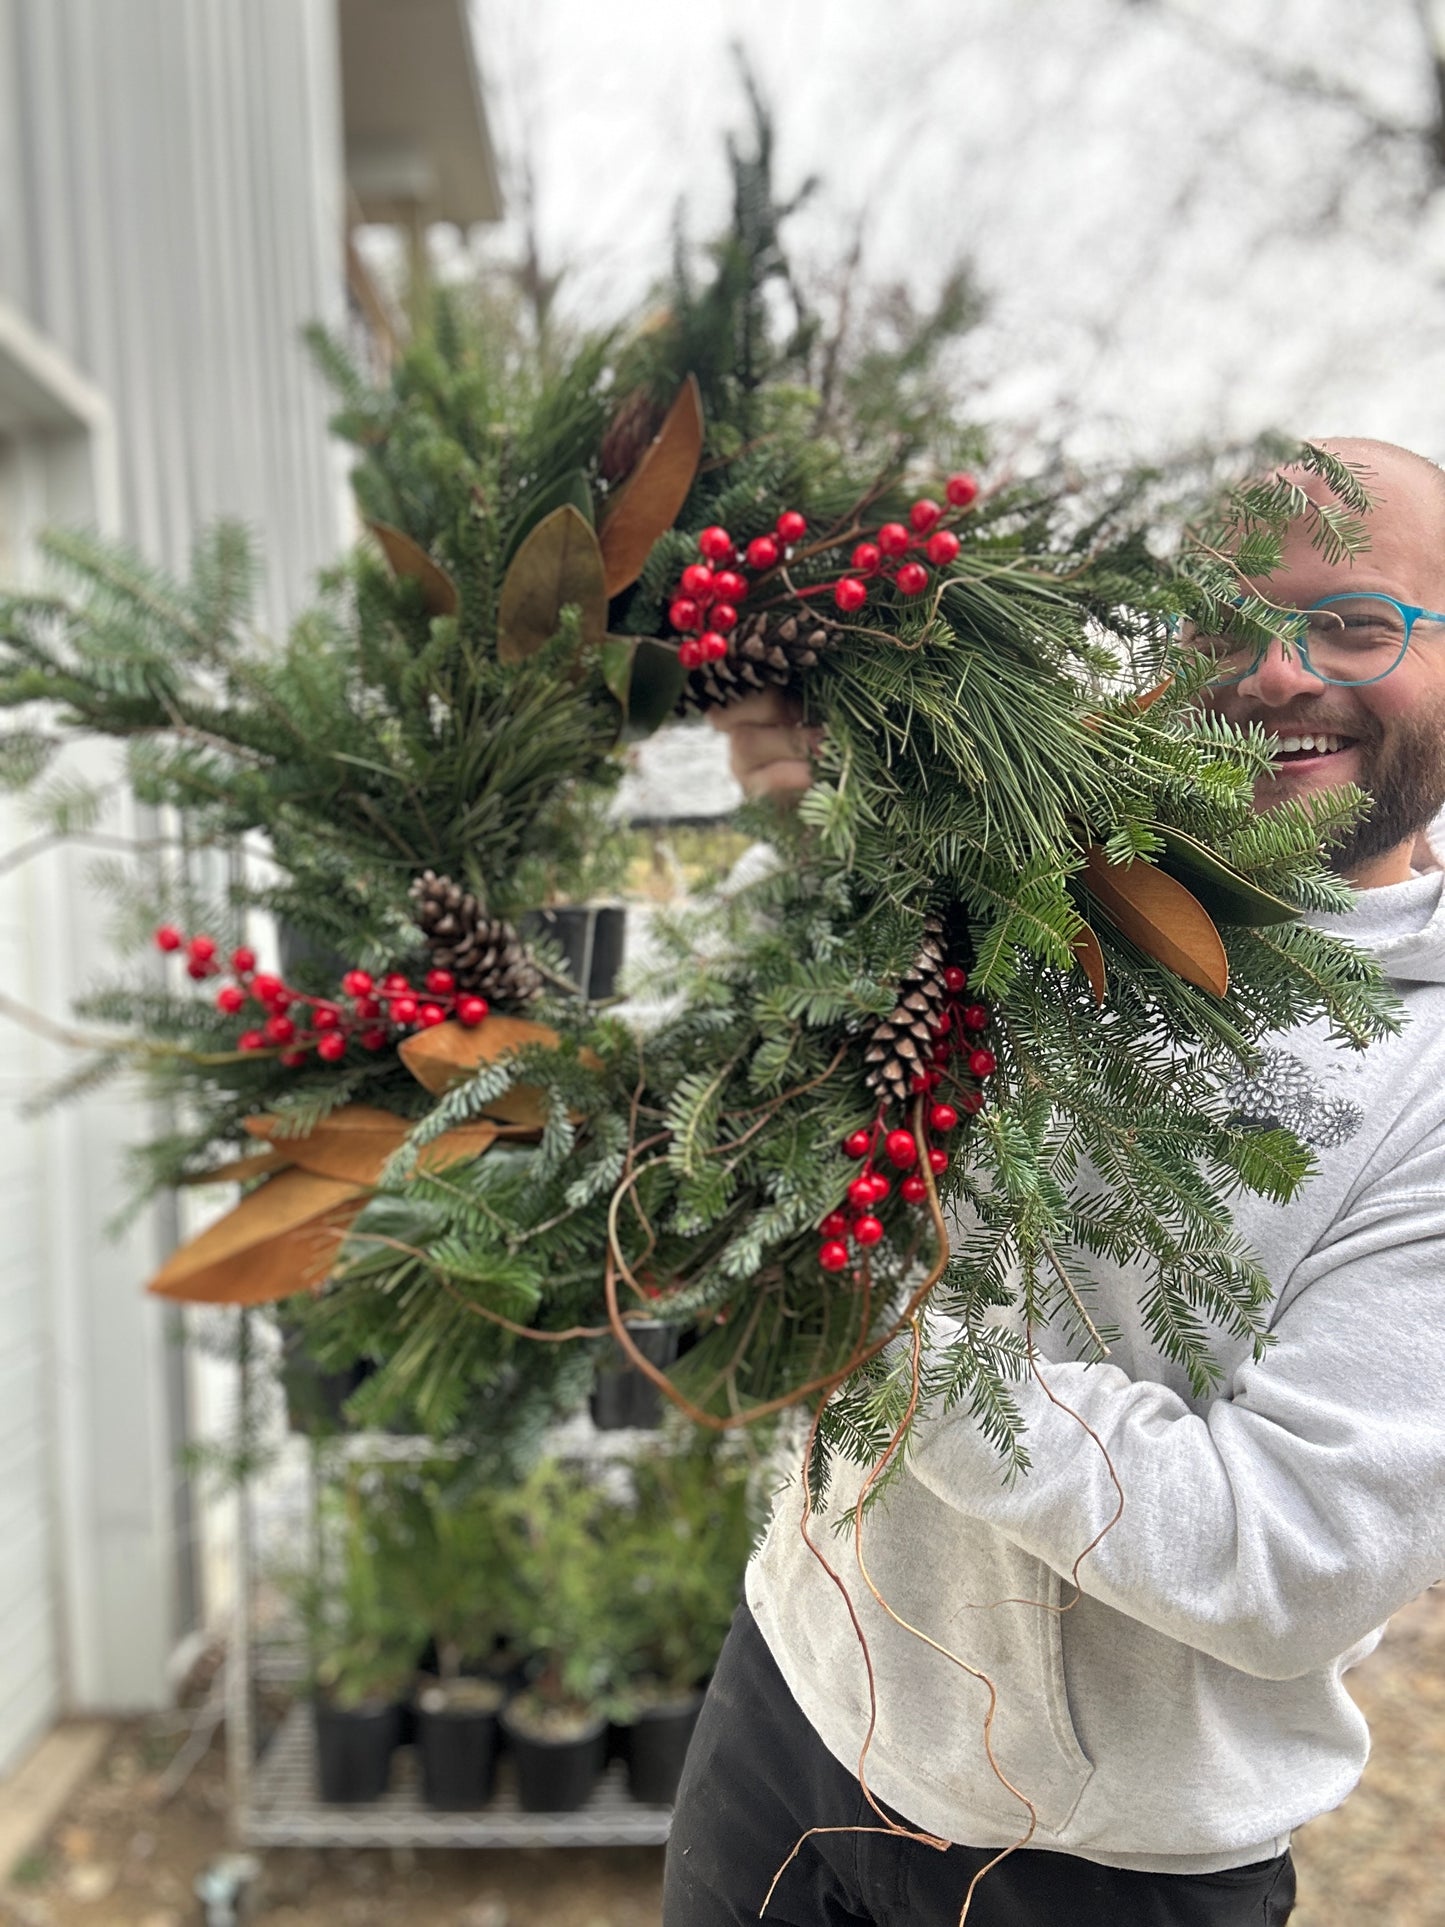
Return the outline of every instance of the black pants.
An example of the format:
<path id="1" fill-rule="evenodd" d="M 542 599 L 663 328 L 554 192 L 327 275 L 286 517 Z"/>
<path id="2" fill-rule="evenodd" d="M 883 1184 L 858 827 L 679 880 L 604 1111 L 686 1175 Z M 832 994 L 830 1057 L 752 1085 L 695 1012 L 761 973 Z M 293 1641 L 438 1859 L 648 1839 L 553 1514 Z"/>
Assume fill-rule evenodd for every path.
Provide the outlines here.
<path id="1" fill-rule="evenodd" d="M 735 1620 L 700 1717 L 679 1790 L 666 1866 L 663 1927 L 740 1927 L 763 1920 L 778 1927 L 955 1927 L 971 1877 L 993 1854 L 963 1846 L 940 1850 L 882 1833 L 822 1833 L 807 1841 L 779 1883 L 766 1917 L 761 1910 L 772 1877 L 802 1832 L 813 1825 L 878 1826 L 855 1777 L 828 1752 L 796 1704 L 750 1614 L 743 1607 Z M 1066 1854 L 1026 1850 L 1016 1851 L 979 1882 L 967 1927 L 1263 1927 L 1282 1927 L 1294 1907 L 1295 1883 L 1291 1855 L 1210 1875 L 1167 1875 L 1107 1868 Z"/>

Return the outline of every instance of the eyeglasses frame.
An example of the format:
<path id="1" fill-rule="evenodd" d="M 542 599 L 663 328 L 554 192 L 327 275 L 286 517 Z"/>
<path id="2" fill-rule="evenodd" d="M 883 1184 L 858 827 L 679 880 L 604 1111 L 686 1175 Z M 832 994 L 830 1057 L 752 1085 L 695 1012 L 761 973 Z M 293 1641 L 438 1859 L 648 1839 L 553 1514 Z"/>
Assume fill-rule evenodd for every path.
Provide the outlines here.
<path id="1" fill-rule="evenodd" d="M 1378 600 L 1393 606 L 1405 620 L 1405 633 L 1398 655 L 1387 669 L 1372 677 L 1349 680 L 1326 677 L 1316 670 L 1309 656 L 1308 624 L 1303 625 L 1303 634 L 1293 643 L 1307 672 L 1327 686 L 1342 687 L 1367 687 L 1385 679 L 1397 669 L 1407 653 L 1414 626 L 1421 620 L 1445 624 L 1445 614 L 1402 602 L 1381 592 L 1351 591 L 1323 598 L 1305 608 L 1285 612 L 1297 616 L 1307 616 L 1315 611 L 1343 601 Z M 1236 675 L 1212 680 L 1209 686 L 1217 688 L 1233 686 L 1255 673 L 1267 655 L 1272 642 L 1280 638 L 1272 637 L 1262 645 L 1249 665 Z M 1236 606 L 1242 606 L 1244 598 L 1236 598 Z"/>

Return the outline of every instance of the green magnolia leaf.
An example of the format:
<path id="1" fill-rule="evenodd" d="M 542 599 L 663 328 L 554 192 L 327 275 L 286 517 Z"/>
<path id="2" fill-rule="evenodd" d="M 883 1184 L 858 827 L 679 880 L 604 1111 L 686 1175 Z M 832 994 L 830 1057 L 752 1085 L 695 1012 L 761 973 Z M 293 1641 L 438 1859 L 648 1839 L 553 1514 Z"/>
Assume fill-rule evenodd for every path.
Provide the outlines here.
<path id="1" fill-rule="evenodd" d="M 525 538 L 504 578 L 499 602 L 497 646 L 500 661 L 515 664 L 540 651 L 557 633 L 561 610 L 571 604 L 579 609 L 584 647 L 600 647 L 606 632 L 606 599 L 602 557 L 595 532 L 579 510 L 568 502 L 543 518 Z"/>
<path id="2" fill-rule="evenodd" d="M 1216 921 L 1237 925 L 1261 926 L 1296 920 L 1301 912 L 1237 872 L 1203 845 L 1182 831 L 1156 824 L 1151 826 L 1164 843 L 1164 851 L 1158 859 L 1158 868 L 1187 886 Z"/>
<path id="3" fill-rule="evenodd" d="M 564 506 L 573 506 L 591 526 L 595 526 L 595 512 L 591 489 L 585 471 L 579 468 L 569 472 L 556 481 L 539 490 L 522 505 L 503 552 L 502 565 L 504 569 L 509 565 L 527 537 L 547 515 Z"/>
<path id="4" fill-rule="evenodd" d="M 602 675 L 622 711 L 627 735 L 638 736 L 651 733 L 672 713 L 687 678 L 675 651 L 652 639 L 608 635 L 601 648 Z"/>

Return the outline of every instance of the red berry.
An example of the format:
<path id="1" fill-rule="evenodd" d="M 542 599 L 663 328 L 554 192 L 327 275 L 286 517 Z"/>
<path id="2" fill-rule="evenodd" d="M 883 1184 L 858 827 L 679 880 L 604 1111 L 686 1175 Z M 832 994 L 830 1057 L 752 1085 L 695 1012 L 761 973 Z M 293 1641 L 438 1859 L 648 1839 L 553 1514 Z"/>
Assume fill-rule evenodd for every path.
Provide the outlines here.
<path id="1" fill-rule="evenodd" d="M 190 959 L 202 963 L 210 963 L 214 958 L 218 947 L 214 939 L 206 935 L 197 935 L 191 939 L 187 947 Z"/>
<path id="2" fill-rule="evenodd" d="M 386 975 L 383 979 L 380 987 L 383 994 L 388 997 L 410 993 L 412 987 L 407 976 L 399 972 L 393 972 Z"/>
<path id="3" fill-rule="evenodd" d="M 906 1168 L 917 1161 L 918 1148 L 911 1132 L 903 1129 L 898 1129 L 888 1133 L 885 1148 L 890 1161 L 901 1168 Z"/>
<path id="4" fill-rule="evenodd" d="M 312 1022 L 316 1030 L 323 1032 L 333 1032 L 339 1029 L 341 1015 L 339 1009 L 333 1004 L 318 1001 L 312 1013 Z"/>
<path id="5" fill-rule="evenodd" d="M 765 571 L 775 566 L 779 559 L 779 545 L 772 536 L 761 536 L 752 540 L 748 545 L 746 552 L 747 567 L 755 571 Z"/>
<path id="6" fill-rule="evenodd" d="M 945 491 L 948 502 L 954 507 L 967 508 L 973 504 L 979 494 L 979 483 L 973 475 L 965 472 L 952 474 L 947 480 Z"/>
<path id="7" fill-rule="evenodd" d="M 232 984 L 222 988 L 216 995 L 216 1007 L 224 1013 L 233 1015 L 239 1013 L 244 1007 L 247 1000 L 244 991 Z"/>
<path id="8" fill-rule="evenodd" d="M 472 1027 L 482 1022 L 488 1014 L 489 1007 L 485 999 L 475 996 L 462 996 L 457 1000 L 456 1013 L 458 1021 L 465 1026 Z"/>
<path id="9" fill-rule="evenodd" d="M 702 648 L 698 640 L 690 638 L 680 644 L 677 652 L 680 665 L 688 672 L 694 671 L 702 666 L 704 659 Z"/>
<path id="10" fill-rule="evenodd" d="M 899 591 L 906 596 L 914 596 L 920 594 L 927 588 L 929 579 L 927 570 L 922 564 L 915 562 L 906 562 L 897 571 L 896 581 Z"/>
<path id="11" fill-rule="evenodd" d="M 731 603 L 717 602 L 710 608 L 709 619 L 714 631 L 728 631 L 735 627 L 738 620 L 738 611 Z"/>
<path id="12" fill-rule="evenodd" d="M 416 1020 L 419 1008 L 417 1000 L 413 995 L 396 996 L 391 1003 L 390 1015 L 393 1021 L 399 1024 L 409 1024 Z"/>
<path id="13" fill-rule="evenodd" d="M 264 1026 L 265 1035 L 270 1042 L 283 1045 L 291 1043 L 296 1034 L 296 1026 L 291 1018 L 280 1014 L 269 1017 Z"/>
<path id="14" fill-rule="evenodd" d="M 850 1255 L 846 1244 L 837 1240 L 831 1240 L 822 1245 L 818 1254 L 818 1262 L 821 1268 L 828 1272 L 835 1273 L 846 1269 L 849 1263 Z"/>
<path id="15" fill-rule="evenodd" d="M 354 999 L 354 1014 L 357 1018 L 365 1020 L 378 1018 L 382 1015 L 383 1007 L 379 1000 L 370 996 L 364 996 Z"/>
<path id="16" fill-rule="evenodd" d="M 941 1102 L 933 1105 L 929 1112 L 928 1121 L 930 1129 L 936 1132 L 945 1133 L 952 1131 L 958 1124 L 958 1114 L 954 1107 L 947 1103 Z"/>
<path id="17" fill-rule="evenodd" d="M 949 1161 L 949 1154 L 940 1148 L 934 1147 L 928 1151 L 927 1156 L 930 1169 L 936 1176 L 941 1175 L 948 1169 Z"/>
<path id="18" fill-rule="evenodd" d="M 307 1060 L 307 1052 L 303 1049 L 288 1049 L 282 1052 L 279 1059 L 280 1064 L 287 1068 L 298 1068 L 304 1066 Z"/>
<path id="19" fill-rule="evenodd" d="M 345 1055 L 347 1048 L 347 1040 L 340 1032 L 328 1031 L 317 1040 L 316 1049 L 319 1056 L 324 1060 L 330 1062 L 340 1061 Z"/>
<path id="20" fill-rule="evenodd" d="M 749 586 L 747 578 L 734 571 L 722 571 L 715 577 L 715 589 L 719 598 L 729 603 L 736 603 L 746 596 Z"/>
<path id="21" fill-rule="evenodd" d="M 795 510 L 787 510 L 779 516 L 775 525 L 778 537 L 786 544 L 797 543 L 807 533 L 807 523 L 802 514 Z"/>
<path id="22" fill-rule="evenodd" d="M 263 1003 L 269 1002 L 279 994 L 284 994 L 284 987 L 280 978 L 268 973 L 258 973 L 253 977 L 251 987 L 252 994 Z"/>
<path id="23" fill-rule="evenodd" d="M 167 924 L 157 928 L 154 933 L 154 940 L 158 948 L 164 952 L 173 952 L 180 949 L 184 941 L 182 934 L 175 926 Z"/>
<path id="24" fill-rule="evenodd" d="M 976 1078 L 983 1079 L 992 1075 L 997 1067 L 997 1061 L 993 1052 L 985 1048 L 976 1048 L 970 1054 L 968 1060 L 969 1071 Z"/>
<path id="25" fill-rule="evenodd" d="M 855 546 L 851 558 L 851 565 L 855 570 L 864 575 L 876 573 L 881 565 L 882 552 L 877 543 L 864 541 Z"/>
<path id="26" fill-rule="evenodd" d="M 991 1020 L 988 1008 L 980 1002 L 965 1007 L 961 1014 L 963 1023 L 971 1030 L 984 1030 Z"/>
<path id="27" fill-rule="evenodd" d="M 734 545 L 726 529 L 718 525 L 712 525 L 701 532 L 698 538 L 699 551 L 708 562 L 714 563 L 731 561 L 734 551 Z"/>
<path id="28" fill-rule="evenodd" d="M 957 557 L 961 546 L 958 536 L 949 530 L 939 529 L 929 539 L 926 550 L 929 560 L 937 565 L 942 566 L 949 564 Z"/>
<path id="29" fill-rule="evenodd" d="M 850 1182 L 847 1188 L 847 1194 L 850 1202 L 858 1211 L 865 1211 L 874 1201 L 873 1178 L 868 1175 L 862 1175 Z"/>
<path id="30" fill-rule="evenodd" d="M 851 613 L 861 609 L 868 599 L 868 590 L 865 583 L 857 577 L 843 577 L 834 584 L 834 600 L 838 608 L 845 613 Z"/>
<path id="31" fill-rule="evenodd" d="M 912 504 L 909 513 L 909 520 L 912 530 L 919 534 L 924 534 L 933 529 L 941 518 L 943 511 L 938 503 L 929 498 L 921 498 Z"/>
<path id="32" fill-rule="evenodd" d="M 380 1050 L 386 1046 L 388 1041 L 388 1036 L 386 1030 L 379 1028 L 369 1028 L 360 1033 L 359 1041 L 363 1048 L 372 1051 Z"/>
<path id="33" fill-rule="evenodd" d="M 232 951 L 230 959 L 231 968 L 237 975 L 247 975 L 254 971 L 257 959 L 254 950 L 247 946 L 241 946 Z"/>
<path id="34" fill-rule="evenodd" d="M 270 995 L 263 1000 L 268 1010 L 273 1014 L 278 1014 L 291 1007 L 295 1000 L 293 993 L 283 986 L 279 986 Z"/>
<path id="35" fill-rule="evenodd" d="M 374 981 L 370 973 L 359 969 L 350 969 L 344 975 L 341 982 L 341 988 L 346 995 L 355 998 L 367 997 L 374 987 Z"/>
<path id="36" fill-rule="evenodd" d="M 728 644 L 726 636 L 714 630 L 708 630 L 697 641 L 705 663 L 720 661 L 728 656 Z"/>
<path id="37" fill-rule="evenodd" d="M 871 1143 L 871 1134 L 864 1128 L 851 1133 L 844 1141 L 843 1148 L 846 1155 L 853 1158 L 861 1158 L 867 1156 Z"/>
<path id="38" fill-rule="evenodd" d="M 424 1027 L 433 1027 L 446 1021 L 447 1014 L 443 1007 L 433 1002 L 428 1002 L 421 1005 L 417 1014 L 418 1023 Z"/>
<path id="39" fill-rule="evenodd" d="M 427 972 L 425 980 L 426 989 L 436 995 L 445 995 L 455 990 L 455 978 L 453 973 L 444 969 L 434 969 Z"/>
<path id="40" fill-rule="evenodd" d="M 883 1201 L 889 1196 L 891 1188 L 889 1180 L 879 1172 L 873 1172 L 868 1179 L 871 1191 L 871 1202 L 876 1204 Z"/>
<path id="41" fill-rule="evenodd" d="M 820 1232 L 825 1238 L 834 1239 L 841 1238 L 846 1234 L 848 1223 L 846 1215 L 840 1210 L 836 1210 L 826 1215 L 819 1227 Z"/>
<path id="42" fill-rule="evenodd" d="M 870 1214 L 860 1217 L 853 1222 L 852 1235 L 856 1243 L 861 1247 L 870 1247 L 880 1242 L 886 1234 L 884 1225 L 877 1217 Z"/>
<path id="43" fill-rule="evenodd" d="M 255 1029 L 244 1031 L 237 1040 L 238 1048 L 244 1051 L 255 1051 L 265 1047 L 267 1041 L 262 1031 Z"/>
<path id="44" fill-rule="evenodd" d="M 948 965 L 943 972 L 943 978 L 946 990 L 954 995 L 960 993 L 967 987 L 968 979 L 966 971 L 956 965 Z"/>
<path id="45" fill-rule="evenodd" d="M 920 1072 L 913 1075 L 909 1081 L 909 1091 L 915 1095 L 925 1094 L 932 1088 L 931 1074 Z"/>
<path id="46" fill-rule="evenodd" d="M 884 555 L 895 557 L 905 554 L 911 545 L 911 540 L 908 529 L 901 523 L 891 522 L 881 526 L 877 534 L 877 544 Z"/>
<path id="47" fill-rule="evenodd" d="M 715 579 L 713 570 L 702 563 L 694 563 L 684 569 L 680 581 L 684 595 L 705 603 L 715 593 Z"/>
<path id="48" fill-rule="evenodd" d="M 669 605 L 669 621 L 674 629 L 684 632 L 695 630 L 699 625 L 702 619 L 701 609 L 697 601 L 688 597 L 678 596 Z"/>
<path id="49" fill-rule="evenodd" d="M 216 974 L 218 968 L 214 963 L 192 957 L 188 961 L 186 967 L 187 973 L 192 979 L 201 980 Z"/>
<path id="50" fill-rule="evenodd" d="M 984 1093 L 980 1091 L 968 1091 L 959 1097 L 959 1109 L 969 1116 L 975 1115 L 983 1108 L 985 1101 Z"/>
<path id="51" fill-rule="evenodd" d="M 900 1195 L 906 1202 L 914 1204 L 925 1201 L 928 1195 L 926 1182 L 919 1174 L 913 1174 L 904 1179 L 900 1186 Z"/>

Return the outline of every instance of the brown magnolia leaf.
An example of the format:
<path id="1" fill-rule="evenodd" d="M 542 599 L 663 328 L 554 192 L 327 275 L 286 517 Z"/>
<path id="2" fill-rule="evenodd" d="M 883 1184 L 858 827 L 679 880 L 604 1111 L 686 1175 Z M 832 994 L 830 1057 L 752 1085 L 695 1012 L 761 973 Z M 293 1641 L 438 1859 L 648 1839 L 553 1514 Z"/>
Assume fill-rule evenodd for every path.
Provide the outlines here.
<path id="1" fill-rule="evenodd" d="M 1081 881 L 1130 942 L 1195 986 L 1220 997 L 1228 991 L 1228 959 L 1219 933 L 1207 911 L 1184 886 L 1152 864 L 1139 860 L 1126 865 L 1110 864 L 1101 845 L 1089 845 Z"/>
<path id="2" fill-rule="evenodd" d="M 671 406 L 659 432 L 611 502 L 600 530 L 600 546 L 605 568 L 606 596 L 613 597 L 637 580 L 657 539 L 671 528 L 689 493 L 702 454 L 704 427 L 700 392 L 695 376 L 689 375 Z"/>
<path id="3" fill-rule="evenodd" d="M 497 651 L 499 660 L 512 665 L 540 651 L 556 635 L 562 609 L 569 604 L 578 606 L 584 647 L 599 649 L 606 632 L 607 594 L 602 553 L 595 530 L 575 506 L 567 502 L 544 517 L 524 539 L 503 579 L 498 611 Z"/>
<path id="4" fill-rule="evenodd" d="M 265 1175 L 270 1175 L 288 1167 L 294 1160 L 274 1149 L 267 1149 L 239 1157 L 206 1171 L 190 1175 L 182 1181 L 189 1185 L 198 1185 L 225 1182 L 239 1182 Z"/>
<path id="5" fill-rule="evenodd" d="M 435 1096 L 470 1077 L 482 1065 L 496 1060 L 529 1044 L 540 1043 L 554 1049 L 560 1041 L 556 1031 L 527 1019 L 490 1014 L 480 1025 L 464 1026 L 453 1020 L 416 1032 L 399 1047 L 399 1057 L 420 1083 Z M 522 1121 L 498 1107 L 506 1103 L 505 1097 L 486 1109 L 510 1122 Z M 516 1090 L 507 1095 L 517 1098 Z"/>
<path id="6" fill-rule="evenodd" d="M 350 1104 L 329 1115 L 304 1137 L 275 1138 L 282 1120 L 266 1116 L 245 1119 L 245 1128 L 253 1134 L 279 1143 L 296 1166 L 322 1176 L 366 1185 L 376 1184 L 387 1162 L 413 1129 L 411 1122 L 389 1111 L 362 1104 Z M 497 1134 L 497 1126 L 484 1120 L 449 1130 L 420 1150 L 417 1162 L 422 1169 L 436 1169 L 484 1154 Z"/>
<path id="7" fill-rule="evenodd" d="M 394 575 L 399 578 L 417 580 L 421 585 L 425 607 L 434 617 L 455 615 L 459 607 L 459 593 L 453 580 L 414 539 L 389 524 L 368 520 L 366 525 L 379 544 Z"/>
<path id="8" fill-rule="evenodd" d="M 1144 714 L 1158 702 L 1172 686 L 1174 679 L 1171 675 L 1152 688 L 1133 697 L 1124 707 L 1121 713 L 1125 716 Z M 1098 715 L 1088 715 L 1083 718 L 1083 726 L 1097 730 L 1104 718 Z"/>
<path id="9" fill-rule="evenodd" d="M 297 1169 L 281 1171 L 240 1201 L 233 1209 L 170 1255 L 146 1287 L 153 1294 L 180 1301 L 254 1306 L 318 1286 L 327 1275 L 346 1230 L 366 1199 L 366 1188 Z"/>
<path id="10" fill-rule="evenodd" d="M 1107 976 L 1104 956 L 1097 935 L 1086 922 L 1074 938 L 1072 947 L 1077 960 L 1087 976 L 1091 985 L 1096 1006 L 1102 1007 L 1106 1001 L 1107 987 Z"/>

